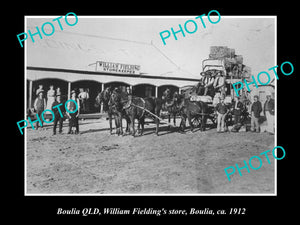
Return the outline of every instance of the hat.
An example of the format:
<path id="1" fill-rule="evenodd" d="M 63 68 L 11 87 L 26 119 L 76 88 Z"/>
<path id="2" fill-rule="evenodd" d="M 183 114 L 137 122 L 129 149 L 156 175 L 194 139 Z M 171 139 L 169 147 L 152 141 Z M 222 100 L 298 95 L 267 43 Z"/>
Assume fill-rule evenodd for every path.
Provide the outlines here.
<path id="1" fill-rule="evenodd" d="M 75 93 L 76 95 L 76 91 L 74 89 L 73 91 L 72 89 L 71 94 Z"/>
<path id="2" fill-rule="evenodd" d="M 218 74 L 214 72 L 210 75 L 215 76 Z"/>
<path id="3" fill-rule="evenodd" d="M 38 89 L 37 91 L 37 95 L 41 94 L 39 93 L 44 93 L 44 90 L 42 89 Z"/>
<path id="4" fill-rule="evenodd" d="M 215 74 L 218 76 L 222 76 L 222 72 L 220 71 L 219 71 Z"/>

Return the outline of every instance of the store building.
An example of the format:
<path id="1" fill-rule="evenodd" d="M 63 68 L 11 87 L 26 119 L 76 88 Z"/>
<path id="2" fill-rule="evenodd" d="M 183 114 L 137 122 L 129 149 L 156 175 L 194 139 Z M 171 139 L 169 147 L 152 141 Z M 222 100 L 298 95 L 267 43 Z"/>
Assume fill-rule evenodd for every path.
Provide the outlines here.
<path id="1" fill-rule="evenodd" d="M 191 74 L 180 69 L 153 44 L 140 42 L 70 33 L 61 31 L 51 37 L 38 40 L 34 43 L 30 42 L 26 42 L 26 76 L 27 106 L 29 108 L 33 107 L 36 91 L 39 85 L 42 84 L 46 95 L 50 85 L 53 85 L 55 90 L 58 86 L 64 96 L 69 97 L 71 90 L 85 89 L 89 94 L 89 106 L 90 112 L 96 112 L 97 108 L 94 108 L 94 101 L 98 93 L 108 86 L 125 88 L 129 86 L 134 95 L 142 97 L 160 97 L 165 89 L 168 88 L 173 92 L 180 91 L 180 88 L 189 85 L 195 85 L 198 80 Z"/>

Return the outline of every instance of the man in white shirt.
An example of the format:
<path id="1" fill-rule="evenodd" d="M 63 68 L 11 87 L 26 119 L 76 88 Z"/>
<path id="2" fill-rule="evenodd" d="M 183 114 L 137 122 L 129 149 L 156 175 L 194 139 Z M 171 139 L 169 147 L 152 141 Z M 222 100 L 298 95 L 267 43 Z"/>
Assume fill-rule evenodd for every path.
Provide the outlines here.
<path id="1" fill-rule="evenodd" d="M 87 111 L 87 100 L 89 99 L 89 95 L 87 91 L 82 88 L 81 87 L 78 97 L 81 103 L 82 109 L 82 110 L 85 114 Z"/>
<path id="2" fill-rule="evenodd" d="M 215 80 L 214 81 L 213 86 L 215 90 L 215 91 L 219 91 L 221 95 L 221 96 L 225 98 L 226 95 L 225 90 L 225 77 L 223 76 L 221 71 L 218 71 L 216 76 L 217 76 Z"/>

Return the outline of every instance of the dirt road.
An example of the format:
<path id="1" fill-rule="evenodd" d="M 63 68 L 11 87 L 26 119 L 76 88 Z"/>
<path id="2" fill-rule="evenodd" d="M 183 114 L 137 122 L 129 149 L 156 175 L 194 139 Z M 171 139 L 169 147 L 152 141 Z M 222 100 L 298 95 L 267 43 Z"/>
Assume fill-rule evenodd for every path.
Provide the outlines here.
<path id="1" fill-rule="evenodd" d="M 271 164 L 268 164 L 265 157 L 261 157 L 263 162 L 262 167 L 258 170 L 248 173 L 246 169 L 242 170 L 242 177 L 236 172 L 232 177 L 230 183 L 225 175 L 224 168 L 237 164 L 243 167 L 243 160 L 247 161 L 251 157 L 274 147 L 274 136 L 266 133 L 253 133 L 249 132 L 231 133 L 217 133 L 215 128 L 203 132 L 197 131 L 193 133 L 189 132 L 183 134 L 176 132 L 169 132 L 163 125 L 159 137 L 155 135 L 153 125 L 146 125 L 145 135 L 139 137 L 110 135 L 108 129 L 108 122 L 103 119 L 80 121 L 80 135 L 73 135 L 67 134 L 66 122 L 62 134 L 52 135 L 52 126 L 45 127 L 37 131 L 27 128 L 27 194 L 34 194 L 164 194 L 217 194 L 230 193 L 234 194 L 241 193 L 270 194 L 274 193 L 274 168 L 275 162 L 271 156 Z"/>

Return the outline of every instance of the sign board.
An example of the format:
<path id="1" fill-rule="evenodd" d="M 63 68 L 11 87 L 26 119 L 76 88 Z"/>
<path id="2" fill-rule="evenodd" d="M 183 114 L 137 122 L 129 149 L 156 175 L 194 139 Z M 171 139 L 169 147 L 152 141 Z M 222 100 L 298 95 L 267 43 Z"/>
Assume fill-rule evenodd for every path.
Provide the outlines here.
<path id="1" fill-rule="evenodd" d="M 140 74 L 140 65 L 134 65 L 118 63 L 111 62 L 97 61 L 96 64 L 96 71 L 103 72 L 107 72 L 125 74 Z"/>

